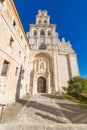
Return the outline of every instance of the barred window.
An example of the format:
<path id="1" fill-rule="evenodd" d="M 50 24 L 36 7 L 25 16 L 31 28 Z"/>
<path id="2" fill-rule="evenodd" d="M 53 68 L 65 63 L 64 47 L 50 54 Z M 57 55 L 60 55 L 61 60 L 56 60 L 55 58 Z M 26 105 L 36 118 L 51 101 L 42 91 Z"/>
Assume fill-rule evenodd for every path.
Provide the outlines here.
<path id="1" fill-rule="evenodd" d="M 2 76 L 6 76 L 7 74 L 8 67 L 9 63 L 8 61 L 4 61 L 1 74 Z"/>
<path id="2" fill-rule="evenodd" d="M 42 29 L 40 33 L 40 35 L 45 35 L 45 33 L 43 29 Z"/>
<path id="3" fill-rule="evenodd" d="M 44 20 L 44 23 L 47 23 L 47 20 Z"/>
<path id="4" fill-rule="evenodd" d="M 37 35 L 37 32 L 38 31 L 34 30 L 34 35 Z"/>
<path id="5" fill-rule="evenodd" d="M 15 28 L 16 27 L 16 23 L 14 19 L 13 21 L 13 27 Z"/>
<path id="6" fill-rule="evenodd" d="M 12 47 L 13 47 L 13 44 L 14 40 L 12 36 L 10 39 L 9 46 Z"/>
<path id="7" fill-rule="evenodd" d="M 19 67 L 16 67 L 15 76 L 18 76 L 19 72 Z"/>
<path id="8" fill-rule="evenodd" d="M 26 56 L 24 56 L 24 62 L 26 62 Z"/>
<path id="9" fill-rule="evenodd" d="M 49 29 L 48 34 L 49 35 L 51 35 L 51 31 Z"/>

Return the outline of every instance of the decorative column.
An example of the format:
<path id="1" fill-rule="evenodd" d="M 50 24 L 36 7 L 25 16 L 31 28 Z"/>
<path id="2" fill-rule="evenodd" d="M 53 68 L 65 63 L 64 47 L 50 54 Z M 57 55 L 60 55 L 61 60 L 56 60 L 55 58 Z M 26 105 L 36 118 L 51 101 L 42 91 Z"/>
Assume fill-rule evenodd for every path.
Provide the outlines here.
<path id="1" fill-rule="evenodd" d="M 33 83 L 33 93 L 36 94 L 37 92 L 37 80 L 35 75 L 34 74 Z"/>
<path id="2" fill-rule="evenodd" d="M 59 59 L 57 58 L 59 58 L 58 51 L 57 49 L 56 53 L 56 57 L 57 69 L 57 78 L 58 90 L 59 94 L 61 94 L 61 89 L 59 83 L 60 85 L 59 74 L 59 64 L 58 63 Z"/>
<path id="3" fill-rule="evenodd" d="M 49 60 L 46 61 L 47 72 L 49 72 L 50 68 L 49 70 Z"/>
<path id="4" fill-rule="evenodd" d="M 47 60 L 48 71 L 49 73 L 49 60 Z"/>
<path id="5" fill-rule="evenodd" d="M 35 73 L 37 70 L 37 61 L 34 61 L 34 69 L 33 67 Z"/>
<path id="6" fill-rule="evenodd" d="M 34 68 L 34 72 L 33 83 L 33 93 L 37 93 L 37 80 L 36 76 L 37 68 L 37 61 L 35 59 L 34 63 L 34 67 L 33 70 Z"/>
<path id="7" fill-rule="evenodd" d="M 51 93 L 51 87 L 50 78 L 50 74 L 49 72 L 47 79 L 47 85 L 48 91 L 47 89 L 48 93 Z"/>
<path id="8" fill-rule="evenodd" d="M 60 93 L 59 90 L 59 85 L 58 72 L 58 66 L 57 61 L 58 63 L 57 55 L 58 57 L 56 49 L 53 53 L 54 61 L 54 83 L 55 91 Z"/>

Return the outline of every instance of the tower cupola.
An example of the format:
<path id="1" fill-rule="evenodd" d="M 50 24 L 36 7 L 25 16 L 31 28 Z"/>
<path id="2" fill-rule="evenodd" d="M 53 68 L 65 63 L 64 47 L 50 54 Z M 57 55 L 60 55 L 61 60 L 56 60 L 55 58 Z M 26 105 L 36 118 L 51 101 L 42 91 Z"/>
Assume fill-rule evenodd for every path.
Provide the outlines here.
<path id="1" fill-rule="evenodd" d="M 47 11 L 45 10 L 40 10 L 39 9 L 38 14 L 36 17 L 36 24 L 42 24 L 40 25 L 46 24 L 50 24 L 50 16 L 49 16 Z"/>

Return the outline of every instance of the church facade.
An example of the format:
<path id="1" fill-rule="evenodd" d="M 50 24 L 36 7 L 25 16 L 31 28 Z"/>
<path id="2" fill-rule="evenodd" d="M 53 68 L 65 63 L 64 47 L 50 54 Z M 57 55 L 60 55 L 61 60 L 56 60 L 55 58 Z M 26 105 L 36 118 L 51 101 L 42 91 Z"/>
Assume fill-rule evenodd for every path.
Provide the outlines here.
<path id="1" fill-rule="evenodd" d="M 56 25 L 54 24 L 50 24 L 50 16 L 49 16 L 47 11 L 45 10 L 40 10 L 39 9 L 38 14 L 36 17 L 36 23 L 34 24 L 30 24 L 30 32 L 27 33 L 28 40 L 31 47 L 31 58 L 32 60 L 30 78 L 30 92 L 35 93 L 39 93 L 43 92 L 48 93 L 53 93 L 57 92 L 60 93 L 63 91 L 62 87 L 67 86 L 67 81 L 69 81 L 69 79 L 75 76 L 79 75 L 77 60 L 77 57 L 75 51 L 73 50 L 71 45 L 70 42 L 66 42 L 64 38 L 62 38 L 62 41 L 59 39 L 58 34 L 56 31 Z"/>
<path id="2" fill-rule="evenodd" d="M 59 38 L 59 36 L 56 30 L 56 25 L 54 24 L 50 24 L 50 16 L 49 16 L 47 11 L 45 10 L 39 10 L 37 15 L 36 18 L 36 23 L 34 24 L 30 24 L 30 31 L 26 34 L 24 30 L 19 16 L 15 5 L 13 0 L 0 0 L 0 103 L 7 103 L 19 100 L 22 97 L 28 93 L 36 94 L 37 93 L 62 93 L 63 91 L 62 87 L 67 87 L 67 81 L 71 78 L 79 75 L 79 71 L 78 67 L 77 56 L 70 43 L 71 42 L 66 42 L 64 38 L 63 37 L 61 41 Z"/>

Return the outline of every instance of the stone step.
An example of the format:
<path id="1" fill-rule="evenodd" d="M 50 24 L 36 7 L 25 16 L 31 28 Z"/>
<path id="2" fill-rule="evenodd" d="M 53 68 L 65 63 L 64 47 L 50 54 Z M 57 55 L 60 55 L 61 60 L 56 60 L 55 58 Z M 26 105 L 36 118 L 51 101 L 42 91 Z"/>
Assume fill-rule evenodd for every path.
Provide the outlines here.
<path id="1" fill-rule="evenodd" d="M 87 130 L 87 124 L 59 124 L 56 126 L 45 126 L 43 125 L 44 126 L 38 125 L 32 125 L 34 126 L 31 125 L 23 126 L 23 124 L 21 125 L 14 125 L 16 124 L 12 125 L 8 124 L 9 125 L 0 125 L 0 130 Z"/>

